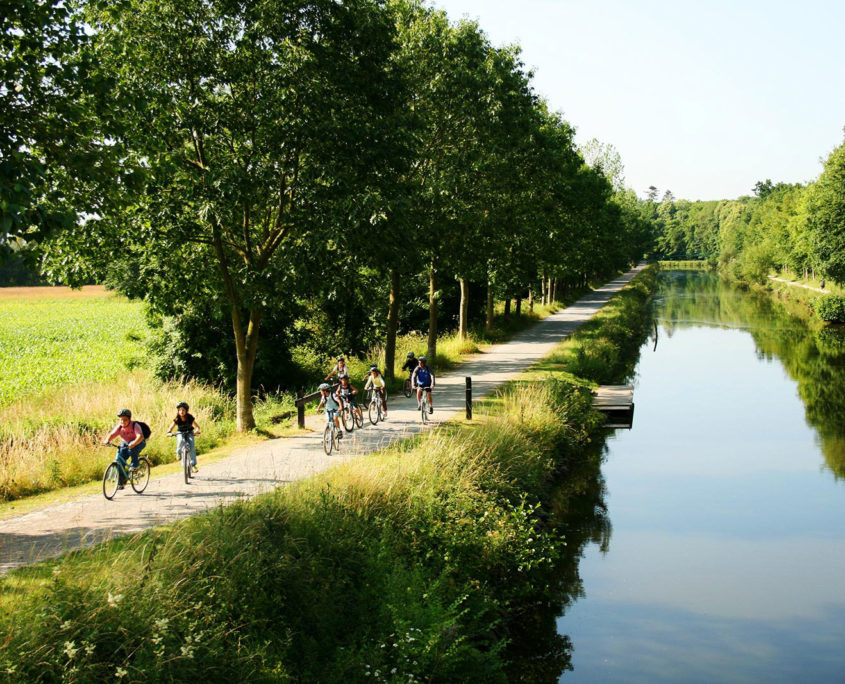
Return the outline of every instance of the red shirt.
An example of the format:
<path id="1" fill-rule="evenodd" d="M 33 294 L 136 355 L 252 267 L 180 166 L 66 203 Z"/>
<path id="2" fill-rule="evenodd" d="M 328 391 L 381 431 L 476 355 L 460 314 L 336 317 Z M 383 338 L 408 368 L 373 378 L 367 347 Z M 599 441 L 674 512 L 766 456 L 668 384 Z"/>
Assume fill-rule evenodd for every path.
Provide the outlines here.
<path id="1" fill-rule="evenodd" d="M 142 436 L 142 431 L 139 425 L 135 421 L 130 421 L 128 425 L 125 427 L 120 423 L 116 426 L 110 435 L 108 436 L 107 441 L 111 441 L 115 436 L 119 436 L 127 443 L 133 442 L 138 436 Z"/>

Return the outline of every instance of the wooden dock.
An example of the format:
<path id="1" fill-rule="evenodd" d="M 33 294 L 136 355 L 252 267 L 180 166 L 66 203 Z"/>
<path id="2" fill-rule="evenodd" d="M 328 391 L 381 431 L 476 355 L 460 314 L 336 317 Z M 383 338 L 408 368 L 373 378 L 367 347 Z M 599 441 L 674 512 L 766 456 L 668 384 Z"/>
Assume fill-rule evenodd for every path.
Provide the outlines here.
<path id="1" fill-rule="evenodd" d="M 633 393 L 634 389 L 632 385 L 607 385 L 598 387 L 593 393 L 593 407 L 607 416 L 606 428 L 613 429 L 630 429 L 632 426 L 634 410 Z"/>

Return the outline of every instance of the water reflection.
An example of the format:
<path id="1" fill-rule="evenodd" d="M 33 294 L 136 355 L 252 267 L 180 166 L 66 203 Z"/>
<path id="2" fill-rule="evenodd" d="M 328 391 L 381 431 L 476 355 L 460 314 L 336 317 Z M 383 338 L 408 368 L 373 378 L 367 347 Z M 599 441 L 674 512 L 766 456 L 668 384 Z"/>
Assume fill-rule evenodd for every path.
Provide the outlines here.
<path id="1" fill-rule="evenodd" d="M 650 343 L 642 347 L 635 398 L 637 413 L 634 429 L 612 437 L 602 470 L 584 471 L 559 490 L 557 511 L 573 552 L 560 574 L 558 631 L 572 638 L 563 682 L 784 682 L 845 680 L 845 657 L 841 645 L 845 629 L 845 492 L 841 478 L 845 476 L 845 347 L 841 331 L 816 328 L 790 316 L 768 298 L 736 290 L 711 275 L 690 273 L 665 274 L 655 306 L 660 341 L 654 354 Z"/>

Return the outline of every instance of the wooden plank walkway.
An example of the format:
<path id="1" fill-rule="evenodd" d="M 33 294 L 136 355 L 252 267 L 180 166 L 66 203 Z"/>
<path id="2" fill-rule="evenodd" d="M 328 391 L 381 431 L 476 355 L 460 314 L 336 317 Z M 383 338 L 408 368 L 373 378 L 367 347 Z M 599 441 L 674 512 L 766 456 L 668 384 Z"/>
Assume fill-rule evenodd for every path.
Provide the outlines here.
<path id="1" fill-rule="evenodd" d="M 634 389 L 633 385 L 604 385 L 598 387 L 594 392 L 593 407 L 607 416 L 608 421 L 605 427 L 611 429 L 630 429 L 632 426 L 634 410 L 633 393 Z"/>

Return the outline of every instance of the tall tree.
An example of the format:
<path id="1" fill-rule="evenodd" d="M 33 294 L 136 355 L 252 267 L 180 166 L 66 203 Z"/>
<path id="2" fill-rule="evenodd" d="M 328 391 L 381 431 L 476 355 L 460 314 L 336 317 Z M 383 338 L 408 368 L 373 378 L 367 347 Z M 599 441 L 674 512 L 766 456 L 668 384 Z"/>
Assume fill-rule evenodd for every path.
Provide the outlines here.
<path id="1" fill-rule="evenodd" d="M 840 282 L 845 282 L 845 142 L 831 153 L 825 163 L 823 173 L 810 189 L 807 201 L 808 218 L 812 237 L 813 252 L 823 273 Z"/>
<path id="2" fill-rule="evenodd" d="M 374 208 L 366 206 L 368 191 L 390 161 L 391 149 L 382 144 L 393 108 L 392 80 L 385 71 L 393 46 L 393 28 L 384 10 L 373 0 L 301 0 L 281 3 L 274 0 L 213 1 L 203 0 L 128 0 L 92 5 L 88 19 L 94 33 L 93 56 L 111 87 L 102 111 L 105 134 L 123 151 L 123 163 L 134 172 L 136 192 L 126 192 L 96 220 L 64 241 L 103 260 L 131 259 L 139 287 L 155 308 L 168 313 L 186 298 L 205 298 L 229 309 L 237 359 L 237 426 L 240 431 L 254 427 L 251 385 L 263 312 L 270 303 L 282 307 L 307 275 L 296 273 L 306 251 L 343 238 L 347 228 L 366 226 Z"/>

